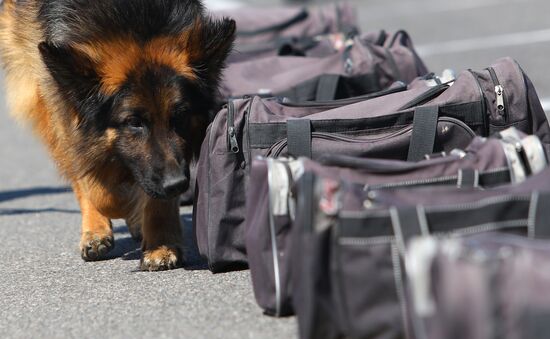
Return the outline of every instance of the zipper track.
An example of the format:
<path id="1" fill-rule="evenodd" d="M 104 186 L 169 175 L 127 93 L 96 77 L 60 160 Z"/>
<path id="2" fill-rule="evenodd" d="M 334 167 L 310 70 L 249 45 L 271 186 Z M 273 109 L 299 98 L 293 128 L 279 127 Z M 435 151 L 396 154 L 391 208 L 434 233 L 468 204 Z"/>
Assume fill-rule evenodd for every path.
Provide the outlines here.
<path id="1" fill-rule="evenodd" d="M 530 196 L 508 194 L 503 196 L 492 196 L 471 202 L 455 203 L 449 203 L 441 205 L 429 206 L 425 206 L 425 213 L 441 213 L 456 212 L 476 210 L 493 206 L 497 204 L 512 202 L 526 202 L 531 200 L 531 196 Z M 357 219 L 358 218 L 369 218 L 373 217 L 377 218 L 384 217 L 389 217 L 389 211 L 386 209 L 382 209 L 378 210 L 369 210 L 347 211 L 340 211 L 340 217 Z"/>
<path id="2" fill-rule="evenodd" d="M 508 116 L 507 112 L 508 104 L 506 96 L 506 92 L 504 88 L 501 84 L 493 67 L 489 67 L 487 68 L 495 89 L 496 103 L 496 113 L 503 116 L 505 122 L 509 121 L 508 120 Z M 499 103 L 499 96 L 503 97 L 502 98 L 502 103 Z"/>
<path id="3" fill-rule="evenodd" d="M 228 103 L 227 124 L 227 147 L 229 152 L 237 153 L 239 152 L 239 148 L 236 136 L 236 133 L 234 123 L 234 110 L 235 110 L 233 101 L 231 99 Z"/>
<path id="4" fill-rule="evenodd" d="M 488 136 L 490 133 L 490 128 L 488 118 L 487 108 L 486 101 L 486 96 L 482 88 L 477 75 L 476 74 L 472 69 L 468 69 L 467 71 L 471 74 L 474 79 L 479 91 L 481 100 L 481 109 L 484 127 L 484 133 L 486 133 L 482 136 Z"/>
<path id="5" fill-rule="evenodd" d="M 311 132 L 311 139 L 315 138 L 325 140 L 342 141 L 352 143 L 369 143 L 377 141 L 384 140 L 401 135 L 413 129 L 413 125 L 404 127 L 391 134 L 380 137 L 369 139 L 361 139 L 348 137 L 340 134 L 332 134 L 321 132 Z M 286 138 L 277 142 L 270 147 L 266 153 L 265 157 L 278 157 L 284 148 L 284 147 L 288 145 L 288 141 Z M 465 123 L 457 119 L 450 117 L 440 117 L 437 122 L 449 122 L 463 128 L 472 138 L 476 136 L 475 132 Z"/>
<path id="6" fill-rule="evenodd" d="M 451 175 L 447 176 L 414 180 L 410 180 L 401 182 L 390 183 L 374 185 L 370 185 L 366 184 L 364 187 L 364 191 L 372 190 L 376 190 L 398 188 L 407 188 L 405 187 L 433 184 L 437 183 L 440 184 L 452 184 L 457 183 L 458 179 L 458 175 Z M 479 173 L 480 177 L 487 174 L 492 174 L 502 172 L 509 172 L 509 168 L 505 167 L 500 167 L 494 169 L 488 170 L 484 172 Z"/>
<path id="7" fill-rule="evenodd" d="M 332 134 L 321 132 L 311 132 L 311 138 L 321 139 L 324 140 L 343 141 L 351 143 L 366 143 L 383 140 L 389 138 L 402 134 L 412 129 L 412 126 L 408 126 L 398 130 L 396 132 L 386 136 L 369 139 L 361 139 L 348 137 L 340 134 Z M 284 148 L 284 147 L 288 145 L 288 140 L 285 138 L 274 144 L 271 147 L 266 154 L 266 157 L 278 157 Z"/>

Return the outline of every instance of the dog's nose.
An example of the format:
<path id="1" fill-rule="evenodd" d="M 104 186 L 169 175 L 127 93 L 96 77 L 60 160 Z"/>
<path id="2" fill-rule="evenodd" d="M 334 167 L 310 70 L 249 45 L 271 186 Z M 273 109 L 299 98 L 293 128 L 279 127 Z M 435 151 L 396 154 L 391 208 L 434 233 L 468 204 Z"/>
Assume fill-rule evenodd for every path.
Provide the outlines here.
<path id="1" fill-rule="evenodd" d="M 169 177 L 164 180 L 163 184 L 163 188 L 167 196 L 170 197 L 176 196 L 178 194 L 182 193 L 187 189 L 189 184 L 189 180 L 187 177 L 183 176 L 178 176 L 176 177 Z"/>

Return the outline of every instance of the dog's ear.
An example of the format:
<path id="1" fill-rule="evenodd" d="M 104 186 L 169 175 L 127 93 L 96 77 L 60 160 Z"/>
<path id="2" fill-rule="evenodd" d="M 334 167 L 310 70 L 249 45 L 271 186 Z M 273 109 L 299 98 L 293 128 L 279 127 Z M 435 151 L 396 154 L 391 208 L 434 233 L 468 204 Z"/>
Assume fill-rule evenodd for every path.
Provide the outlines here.
<path id="1" fill-rule="evenodd" d="M 192 65 L 199 77 L 207 82 L 207 86 L 216 88 L 223 69 L 225 65 L 225 61 L 233 46 L 235 35 L 236 25 L 234 20 L 224 18 L 220 20 L 209 18 L 205 18 L 195 24 L 188 33 L 188 51 Z"/>
<path id="2" fill-rule="evenodd" d="M 38 47 L 43 61 L 66 100 L 73 104 L 78 113 L 83 118 L 89 118 L 97 108 L 103 99 L 99 91 L 100 81 L 99 77 L 95 70 L 95 63 L 86 55 L 69 46 L 55 46 L 46 42 L 41 42 Z"/>

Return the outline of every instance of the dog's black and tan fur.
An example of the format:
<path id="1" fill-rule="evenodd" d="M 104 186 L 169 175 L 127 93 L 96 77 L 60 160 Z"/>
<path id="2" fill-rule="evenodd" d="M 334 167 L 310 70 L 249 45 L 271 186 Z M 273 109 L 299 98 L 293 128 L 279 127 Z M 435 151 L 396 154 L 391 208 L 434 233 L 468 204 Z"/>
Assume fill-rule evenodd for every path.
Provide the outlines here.
<path id="1" fill-rule="evenodd" d="M 0 55 L 5 71 L 9 107 L 14 116 L 30 122 L 47 147 L 62 173 L 71 183 L 82 212 L 81 254 L 85 260 L 94 260 L 104 257 L 114 244 L 111 219 L 125 218 L 134 236 L 142 236 L 143 256 L 140 267 L 145 270 L 159 270 L 177 267 L 182 261 L 182 235 L 180 227 L 177 196 L 189 186 L 188 163 L 198 151 L 204 133 L 207 111 L 213 108 L 215 95 L 224 61 L 234 41 L 235 23 L 227 19 L 217 21 L 207 17 L 199 0 L 9 0 L 4 2 L 0 16 Z"/>

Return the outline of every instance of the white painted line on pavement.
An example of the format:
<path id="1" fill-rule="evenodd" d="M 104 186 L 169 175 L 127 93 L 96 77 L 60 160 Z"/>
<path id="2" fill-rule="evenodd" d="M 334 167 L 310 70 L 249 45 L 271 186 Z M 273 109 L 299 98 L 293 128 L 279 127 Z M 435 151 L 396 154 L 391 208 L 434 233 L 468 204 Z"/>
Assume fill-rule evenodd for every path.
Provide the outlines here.
<path id="1" fill-rule="evenodd" d="M 476 38 L 440 42 L 418 46 L 417 49 L 418 53 L 422 56 L 427 56 L 443 54 L 448 54 L 469 51 L 521 45 L 538 43 L 550 41 L 550 29 L 542 29 L 544 30 L 539 30 L 506 34 Z"/>
<path id="2" fill-rule="evenodd" d="M 206 0 L 204 1 L 205 7 L 209 10 L 224 10 L 237 8 L 242 7 L 243 4 L 237 1 L 227 0 Z"/>
<path id="3" fill-rule="evenodd" d="M 501 6 L 516 3 L 523 3 L 531 0 L 463 0 L 459 1 L 453 0 L 429 0 L 420 3 L 416 1 L 401 1 L 397 3 L 387 2 L 380 4 L 375 4 L 367 6 L 366 9 L 372 13 L 376 13 L 375 17 L 393 17 L 406 15 L 407 16 L 422 14 L 454 11 L 467 10 L 495 6 Z"/>

